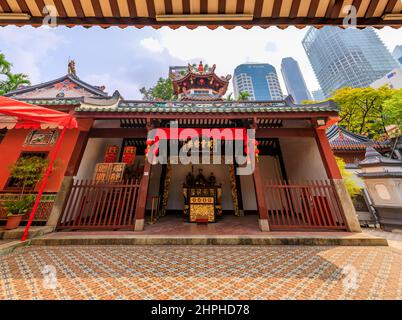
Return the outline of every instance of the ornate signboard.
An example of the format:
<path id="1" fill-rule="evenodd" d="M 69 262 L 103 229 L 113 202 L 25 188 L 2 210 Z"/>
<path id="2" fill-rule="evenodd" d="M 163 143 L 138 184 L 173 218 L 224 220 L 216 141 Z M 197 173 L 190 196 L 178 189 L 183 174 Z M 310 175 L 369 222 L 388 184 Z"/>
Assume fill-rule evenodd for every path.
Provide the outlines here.
<path id="1" fill-rule="evenodd" d="M 27 136 L 24 143 L 25 146 L 41 146 L 50 145 L 54 144 L 57 139 L 58 135 L 58 134 L 57 130 L 32 130 Z"/>
<path id="2" fill-rule="evenodd" d="M 119 147 L 114 145 L 112 146 L 108 146 L 106 150 L 105 155 L 104 162 L 107 163 L 116 163 L 118 155 Z"/>
<path id="3" fill-rule="evenodd" d="M 99 183 L 114 182 L 118 182 L 122 180 L 124 171 L 126 164 L 122 163 L 98 163 L 96 166 L 94 177 L 95 182 Z"/>
<path id="4" fill-rule="evenodd" d="M 122 162 L 128 165 L 132 165 L 134 163 L 136 154 L 136 147 L 132 146 L 125 146 L 123 152 L 122 158 Z"/>

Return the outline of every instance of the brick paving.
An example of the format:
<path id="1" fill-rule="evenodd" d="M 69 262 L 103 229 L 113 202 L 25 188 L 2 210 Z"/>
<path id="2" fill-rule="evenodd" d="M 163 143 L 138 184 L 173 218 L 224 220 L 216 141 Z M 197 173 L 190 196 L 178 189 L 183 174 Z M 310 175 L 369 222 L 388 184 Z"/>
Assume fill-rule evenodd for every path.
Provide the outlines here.
<path id="1" fill-rule="evenodd" d="M 7 299 L 398 299 L 402 299 L 402 251 L 397 251 L 387 247 L 374 247 L 242 246 L 166 246 L 50 246 L 46 247 L 34 246 L 20 248 L 9 254 L 0 256 L 0 300 Z M 55 270 L 57 283 L 47 280 Z"/>

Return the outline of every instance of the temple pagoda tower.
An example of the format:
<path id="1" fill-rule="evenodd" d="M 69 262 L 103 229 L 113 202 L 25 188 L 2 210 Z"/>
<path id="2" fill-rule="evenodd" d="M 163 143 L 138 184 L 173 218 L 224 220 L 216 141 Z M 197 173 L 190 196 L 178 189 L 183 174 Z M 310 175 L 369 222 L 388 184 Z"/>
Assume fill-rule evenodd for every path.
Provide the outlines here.
<path id="1" fill-rule="evenodd" d="M 175 74 L 173 73 L 170 74 L 173 84 L 173 89 L 179 100 L 184 101 L 223 101 L 223 95 L 226 93 L 231 75 L 227 75 L 226 77 L 220 77 L 215 74 L 216 65 L 214 64 L 211 68 L 201 62 L 200 62 L 197 68 L 189 64 L 188 65 L 187 72 Z"/>

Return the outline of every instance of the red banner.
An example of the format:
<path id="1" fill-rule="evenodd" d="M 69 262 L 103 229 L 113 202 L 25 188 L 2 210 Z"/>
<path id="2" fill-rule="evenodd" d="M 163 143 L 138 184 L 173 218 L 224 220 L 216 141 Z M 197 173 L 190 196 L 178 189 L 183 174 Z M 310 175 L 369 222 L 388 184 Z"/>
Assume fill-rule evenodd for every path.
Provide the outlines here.
<path id="1" fill-rule="evenodd" d="M 108 146 L 105 154 L 104 163 L 112 163 L 117 162 L 119 147 L 114 145 L 112 146 Z"/>
<path id="2" fill-rule="evenodd" d="M 132 146 L 125 146 L 123 153 L 122 160 L 122 162 L 128 164 L 126 165 L 131 165 L 134 163 L 136 154 L 136 147 Z"/>

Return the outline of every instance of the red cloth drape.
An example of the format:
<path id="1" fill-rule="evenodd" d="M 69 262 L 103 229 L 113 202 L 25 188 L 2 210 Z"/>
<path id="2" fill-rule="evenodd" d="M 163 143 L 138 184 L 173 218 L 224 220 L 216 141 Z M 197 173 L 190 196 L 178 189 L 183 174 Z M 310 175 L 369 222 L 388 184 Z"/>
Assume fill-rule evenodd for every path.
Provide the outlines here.
<path id="1" fill-rule="evenodd" d="M 59 111 L 37 106 L 22 102 L 2 96 L 0 96 L 0 114 L 16 117 L 18 121 L 15 127 L 30 128 L 38 128 L 42 123 L 56 125 L 63 128 L 59 137 L 54 151 L 51 158 L 47 169 L 42 180 L 40 188 L 30 215 L 23 235 L 20 241 L 25 241 L 27 237 L 30 227 L 39 204 L 47 181 L 55 161 L 58 152 L 61 146 L 61 143 L 67 129 L 77 128 L 78 126 L 76 119 L 71 115 Z"/>
<path id="2" fill-rule="evenodd" d="M 63 112 L 58 111 L 38 106 L 33 105 L 6 97 L 0 95 L 0 114 L 16 117 L 18 120 L 16 127 L 17 128 L 21 127 L 25 128 L 38 127 L 41 123 L 50 124 L 56 125 L 60 127 L 73 128 L 77 128 L 78 126 L 76 119 L 72 116 Z"/>

